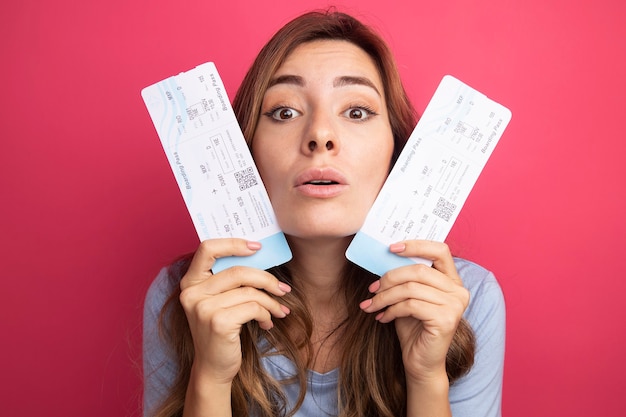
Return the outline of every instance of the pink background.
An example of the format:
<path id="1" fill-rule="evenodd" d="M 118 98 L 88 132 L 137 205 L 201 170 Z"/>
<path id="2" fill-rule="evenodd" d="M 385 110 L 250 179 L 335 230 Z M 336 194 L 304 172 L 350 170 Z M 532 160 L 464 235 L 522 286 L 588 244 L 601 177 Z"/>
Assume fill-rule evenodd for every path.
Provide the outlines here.
<path id="1" fill-rule="evenodd" d="M 161 266 L 179 254 L 195 249 L 197 238 L 139 93 L 143 87 L 209 60 L 216 61 L 231 98 L 257 50 L 280 25 L 303 11 L 328 5 L 319 1 L 257 2 L 242 1 L 53 1 L 22 0 L 2 3 L 0 32 L 2 153 L 0 158 L 2 273 L 0 296 L 0 408 L 5 416 L 139 416 L 141 395 L 140 362 L 141 307 L 145 290 Z M 456 252 L 495 271 L 508 302 L 508 326 L 503 409 L 506 416 L 622 416 L 625 375 L 626 281 L 619 260 L 625 256 L 625 186 L 626 14 L 622 0 L 431 1 L 345 0 L 339 6 L 379 28 L 395 51 L 406 86 L 418 110 L 423 110 L 444 73 L 452 74 L 510 108 L 514 118 L 470 197 L 449 239 Z"/>

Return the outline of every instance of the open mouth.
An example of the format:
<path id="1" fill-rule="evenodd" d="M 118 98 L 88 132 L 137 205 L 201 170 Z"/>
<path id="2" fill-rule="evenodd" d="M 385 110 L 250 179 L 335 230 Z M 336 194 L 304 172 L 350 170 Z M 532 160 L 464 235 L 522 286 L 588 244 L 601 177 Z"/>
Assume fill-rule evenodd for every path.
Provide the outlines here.
<path id="1" fill-rule="evenodd" d="M 340 171 L 330 167 L 321 168 L 313 167 L 303 171 L 295 177 L 294 185 L 301 193 L 309 197 L 322 198 L 326 198 L 336 196 L 345 192 L 348 188 L 348 181 Z"/>
<path id="2" fill-rule="evenodd" d="M 343 174 L 338 170 L 331 168 L 311 168 L 304 171 L 295 178 L 295 186 L 299 193 L 306 197 L 317 199 L 323 199 L 332 198 L 341 195 L 346 192 L 348 188 L 347 181 Z"/>

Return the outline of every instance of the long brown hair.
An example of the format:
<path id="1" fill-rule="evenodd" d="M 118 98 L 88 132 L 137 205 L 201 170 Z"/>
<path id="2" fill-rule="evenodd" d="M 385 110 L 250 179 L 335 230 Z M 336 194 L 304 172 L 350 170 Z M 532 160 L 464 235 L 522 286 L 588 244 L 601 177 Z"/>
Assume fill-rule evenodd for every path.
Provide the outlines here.
<path id="1" fill-rule="evenodd" d="M 351 16 L 332 10 L 321 12 L 310 12 L 293 20 L 280 29 L 262 49 L 244 79 L 233 101 L 233 108 L 250 146 L 260 114 L 262 99 L 273 75 L 295 48 L 304 43 L 322 39 L 348 41 L 360 47 L 371 56 L 381 75 L 394 141 L 394 154 L 391 162 L 395 161 L 416 123 L 416 115 L 401 82 L 391 51 L 379 35 Z M 359 308 L 359 302 L 369 297 L 368 285 L 378 277 L 347 261 L 343 275 L 341 295 L 348 309 L 347 319 L 336 328 L 344 340 L 351 341 L 342 346 L 338 397 L 340 417 L 384 416 L 388 417 L 406 414 L 406 391 L 404 371 L 400 348 L 394 325 L 378 323 L 372 314 L 365 314 Z M 280 300 L 292 310 L 287 318 L 275 321 L 275 327 L 269 332 L 263 331 L 253 321 L 242 327 L 241 338 L 243 356 L 240 370 L 232 383 L 233 416 L 248 416 L 253 412 L 260 417 L 289 416 L 296 410 L 287 410 L 280 381 L 276 381 L 265 372 L 260 363 L 260 357 L 269 354 L 263 346 L 273 347 L 293 361 L 298 371 L 297 380 L 300 386 L 300 396 L 296 402 L 296 408 L 300 406 L 304 398 L 307 382 L 306 373 L 313 360 L 313 348 L 311 342 L 313 322 L 304 297 L 298 290 L 297 277 L 293 277 L 288 267 L 284 265 L 269 270 L 280 279 L 291 284 L 294 290 Z M 157 416 L 181 416 L 194 355 L 192 340 L 184 312 L 178 298 L 180 293 L 178 283 L 188 267 L 191 257 L 187 256 L 170 268 L 173 291 L 161 314 L 162 333 L 177 354 L 178 375 Z M 467 372 L 473 364 L 475 343 L 472 330 L 466 321 L 462 319 L 447 355 L 446 369 L 451 383 Z M 269 344 L 259 344 L 264 338 Z"/>

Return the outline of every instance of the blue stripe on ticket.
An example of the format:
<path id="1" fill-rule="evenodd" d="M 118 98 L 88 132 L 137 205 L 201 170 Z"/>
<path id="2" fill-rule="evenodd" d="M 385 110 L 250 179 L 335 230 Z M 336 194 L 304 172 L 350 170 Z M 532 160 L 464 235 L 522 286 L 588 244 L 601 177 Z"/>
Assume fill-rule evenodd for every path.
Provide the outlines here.
<path id="1" fill-rule="evenodd" d="M 410 258 L 401 257 L 389 251 L 388 246 L 362 232 L 357 232 L 346 253 L 346 257 L 351 261 L 371 272 L 377 275 L 381 276 L 390 270 L 403 266 L 412 265 L 417 263 Z"/>
<path id="2" fill-rule="evenodd" d="M 262 248 L 253 255 L 241 257 L 235 256 L 220 258 L 217 259 L 212 269 L 213 272 L 216 273 L 234 266 L 246 266 L 265 270 L 283 263 L 291 258 L 291 253 L 284 234 L 281 232 L 270 236 L 261 240 Z"/>

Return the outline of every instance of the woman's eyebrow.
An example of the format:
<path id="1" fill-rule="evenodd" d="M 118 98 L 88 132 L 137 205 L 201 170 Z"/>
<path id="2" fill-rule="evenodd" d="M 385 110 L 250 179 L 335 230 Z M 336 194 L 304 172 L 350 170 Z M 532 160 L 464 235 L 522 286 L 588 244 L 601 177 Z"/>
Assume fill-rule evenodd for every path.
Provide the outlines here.
<path id="1" fill-rule="evenodd" d="M 372 81 L 365 77 L 355 76 L 341 76 L 334 79 L 333 87 L 341 87 L 349 85 L 361 85 L 366 86 L 371 88 L 380 96 L 382 96 Z"/>
<path id="2" fill-rule="evenodd" d="M 371 88 L 380 96 L 382 95 L 372 81 L 365 77 L 355 76 L 341 76 L 334 79 L 333 83 L 333 87 L 341 87 L 351 85 L 363 85 Z M 268 89 L 279 84 L 288 84 L 300 87 L 305 87 L 306 83 L 303 77 L 296 75 L 288 75 L 279 76 L 270 80 L 268 87 Z"/>
<path id="3" fill-rule="evenodd" d="M 303 78 L 299 76 L 295 75 L 282 75 L 275 78 L 271 79 L 267 88 L 270 88 L 278 84 L 290 84 L 295 85 L 303 88 L 306 84 Z"/>

